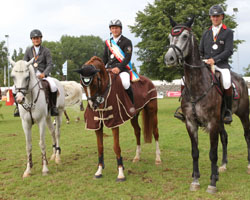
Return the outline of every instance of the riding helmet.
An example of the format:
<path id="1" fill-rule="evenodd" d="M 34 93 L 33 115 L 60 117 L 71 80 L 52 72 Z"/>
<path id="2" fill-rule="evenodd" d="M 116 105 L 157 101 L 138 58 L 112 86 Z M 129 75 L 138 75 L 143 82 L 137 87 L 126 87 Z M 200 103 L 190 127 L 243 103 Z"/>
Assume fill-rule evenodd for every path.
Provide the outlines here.
<path id="1" fill-rule="evenodd" d="M 42 37 L 42 32 L 40 30 L 36 29 L 35 29 L 31 31 L 30 35 L 30 39 L 34 38 L 35 37 Z"/>
<path id="2" fill-rule="evenodd" d="M 117 26 L 121 27 L 122 30 L 122 24 L 120 20 L 118 19 L 114 19 L 112 20 L 111 20 L 109 24 L 109 28 L 112 26 Z"/>
<path id="3" fill-rule="evenodd" d="M 219 5 L 216 5 L 212 6 L 209 10 L 209 14 L 210 16 L 221 15 L 223 14 L 224 16 L 224 11 L 222 7 Z"/>

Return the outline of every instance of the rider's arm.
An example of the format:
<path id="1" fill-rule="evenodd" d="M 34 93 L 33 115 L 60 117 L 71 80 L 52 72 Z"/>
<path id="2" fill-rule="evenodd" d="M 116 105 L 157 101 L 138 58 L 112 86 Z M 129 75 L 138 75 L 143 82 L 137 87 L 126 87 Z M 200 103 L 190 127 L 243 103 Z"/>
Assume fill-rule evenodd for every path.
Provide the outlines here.
<path id="1" fill-rule="evenodd" d="M 125 56 L 122 62 L 118 64 L 117 63 L 117 67 L 121 70 L 119 71 L 124 71 L 126 69 L 126 65 L 130 62 L 132 55 L 132 49 L 133 51 L 132 46 L 132 44 L 130 40 L 128 40 L 126 45 L 124 49 L 123 49 Z"/>
<path id="2" fill-rule="evenodd" d="M 108 52 L 109 50 L 106 44 L 105 43 L 105 47 L 103 57 L 103 61 L 105 65 L 107 64 L 109 57 L 108 56 Z"/>
<path id="3" fill-rule="evenodd" d="M 233 53 L 233 31 L 228 31 L 228 33 L 225 38 L 225 44 L 224 51 L 217 55 L 213 57 L 213 58 L 215 62 L 215 63 L 219 63 L 218 62 L 227 60 Z"/>
<path id="4" fill-rule="evenodd" d="M 46 67 L 43 73 L 47 76 L 49 75 L 49 74 L 52 70 L 53 65 L 52 62 L 52 58 L 49 50 L 47 49 L 46 48 L 44 52 L 45 56 L 44 54 L 46 61 Z"/>
<path id="5" fill-rule="evenodd" d="M 24 55 L 23 60 L 28 61 L 26 62 L 30 61 L 31 57 L 30 59 L 29 54 L 30 48 L 27 48 Z"/>

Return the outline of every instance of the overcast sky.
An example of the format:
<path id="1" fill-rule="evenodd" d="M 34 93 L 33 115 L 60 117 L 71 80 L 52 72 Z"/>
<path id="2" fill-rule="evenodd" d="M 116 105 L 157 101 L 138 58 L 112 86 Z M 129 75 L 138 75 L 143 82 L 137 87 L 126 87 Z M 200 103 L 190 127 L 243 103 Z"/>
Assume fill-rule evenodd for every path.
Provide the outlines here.
<path id="1" fill-rule="evenodd" d="M 134 25 L 135 21 L 136 13 L 143 10 L 148 3 L 153 3 L 155 0 L 122 0 L 124 1 L 114 0 L 44 0 L 37 1 L 31 0 L 0 0 L 1 5 L 0 18 L 0 41 L 5 40 L 5 35 L 9 34 L 9 45 L 11 52 L 20 47 L 24 49 L 31 44 L 29 36 L 31 30 L 37 28 L 43 31 L 44 39 L 50 41 L 59 41 L 62 35 L 66 34 L 71 36 L 90 35 L 100 36 L 104 40 L 109 37 L 109 32 L 108 25 L 110 20 L 114 18 L 119 18 L 123 24 L 123 34 L 132 40 L 133 45 L 136 45 L 140 39 L 135 37 L 129 30 L 128 25 Z M 250 15 L 249 17 L 250 5 L 249 0 L 228 0 L 227 2 L 228 6 L 227 13 L 232 14 L 233 12 L 233 8 L 237 7 L 239 11 L 237 15 L 238 29 L 238 38 L 245 40 L 245 43 L 239 46 L 239 58 L 240 72 L 242 73 L 243 67 L 247 67 L 250 63 Z M 238 72 L 238 64 L 237 53 L 234 53 L 233 60 L 233 71 Z M 140 65 L 136 60 L 136 54 L 133 54 L 132 60 L 136 65 Z M 237 35 L 235 31 L 234 39 L 237 39 Z"/>

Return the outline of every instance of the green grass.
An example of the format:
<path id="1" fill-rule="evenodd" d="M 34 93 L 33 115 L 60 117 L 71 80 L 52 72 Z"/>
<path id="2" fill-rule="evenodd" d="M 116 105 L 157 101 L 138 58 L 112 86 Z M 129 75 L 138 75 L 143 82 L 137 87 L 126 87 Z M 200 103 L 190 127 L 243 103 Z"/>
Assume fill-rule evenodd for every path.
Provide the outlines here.
<path id="1" fill-rule="evenodd" d="M 226 127 L 229 136 L 228 155 L 228 171 L 220 174 L 220 179 L 217 185 L 218 193 L 214 195 L 207 194 L 206 190 L 209 183 L 210 171 L 209 148 L 209 137 L 207 133 L 199 130 L 199 141 L 200 157 L 199 161 L 201 176 L 200 180 L 201 188 L 198 192 L 190 192 L 189 187 L 192 180 L 191 176 L 192 170 L 191 145 L 184 124 L 173 118 L 173 114 L 179 103 L 177 98 L 159 100 L 159 110 L 158 115 L 160 139 L 161 156 L 163 163 L 159 166 L 155 166 L 155 144 L 142 144 L 141 162 L 137 163 L 132 163 L 136 148 L 136 140 L 129 122 L 120 128 L 120 141 L 122 153 L 124 160 L 126 181 L 122 183 L 116 183 L 117 169 L 115 155 L 113 151 L 113 139 L 111 131 L 105 128 L 104 132 L 108 135 L 104 138 L 104 150 L 105 166 L 102 179 L 96 180 L 92 179 L 97 168 L 97 149 L 95 132 L 84 130 L 83 113 L 81 113 L 81 123 L 73 122 L 74 110 L 68 109 L 71 122 L 68 126 L 64 117 L 61 131 L 62 165 L 57 165 L 49 160 L 49 168 L 50 172 L 48 176 L 42 176 L 41 156 L 39 142 L 38 126 L 34 125 L 32 138 L 33 142 L 33 163 L 32 176 L 23 180 L 22 176 L 26 166 L 26 159 L 25 140 L 20 118 L 13 118 L 13 107 L 3 105 L 0 109 L 0 113 L 4 115 L 4 119 L 0 119 L 0 199 L 98 199 L 211 199 L 250 199 L 250 175 L 246 174 L 247 164 L 247 152 L 242 127 L 238 118 L 234 116 L 234 121 L 231 126 Z M 52 142 L 50 134 L 46 130 L 47 156 L 52 154 Z M 221 162 L 221 144 L 219 144 L 219 165 Z"/>

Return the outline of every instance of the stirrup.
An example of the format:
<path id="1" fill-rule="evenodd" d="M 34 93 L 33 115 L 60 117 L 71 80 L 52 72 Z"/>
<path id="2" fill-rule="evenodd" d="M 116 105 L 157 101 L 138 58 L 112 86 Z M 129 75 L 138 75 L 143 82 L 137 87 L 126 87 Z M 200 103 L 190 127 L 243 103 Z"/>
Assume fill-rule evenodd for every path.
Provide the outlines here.
<path id="1" fill-rule="evenodd" d="M 181 107 L 178 107 L 175 112 L 174 115 L 174 117 L 182 121 L 183 122 L 185 122 L 185 117 L 181 110 Z"/>
<path id="2" fill-rule="evenodd" d="M 232 112 L 229 110 L 227 110 L 225 115 L 223 119 L 223 120 L 225 124 L 229 124 L 233 121 L 232 118 Z"/>
<path id="3" fill-rule="evenodd" d="M 58 116 L 59 114 L 59 112 L 57 108 L 56 107 L 52 107 L 51 110 L 51 116 Z"/>
<path id="4" fill-rule="evenodd" d="M 16 107 L 14 111 L 14 117 L 20 117 L 19 109 Z"/>

